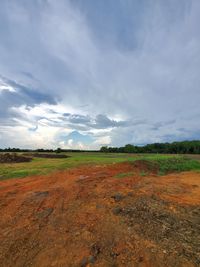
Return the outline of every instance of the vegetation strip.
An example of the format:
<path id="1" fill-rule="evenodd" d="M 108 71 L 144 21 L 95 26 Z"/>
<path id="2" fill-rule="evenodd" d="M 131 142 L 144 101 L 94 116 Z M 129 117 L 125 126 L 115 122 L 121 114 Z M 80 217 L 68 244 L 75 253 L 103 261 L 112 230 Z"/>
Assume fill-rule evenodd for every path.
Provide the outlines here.
<path id="1" fill-rule="evenodd" d="M 90 152 L 74 153 L 61 154 L 68 157 L 66 158 L 33 158 L 31 162 L 9 163 L 0 163 L 0 180 L 11 178 L 21 178 L 32 175 L 42 175 L 57 171 L 76 167 L 82 165 L 92 165 L 113 164 L 123 162 L 133 162 L 135 165 L 143 163 L 142 164 L 141 176 L 147 175 L 151 173 L 154 173 L 158 175 L 163 175 L 172 172 L 177 172 L 195 170 L 197 171 L 200 170 L 200 162 L 198 159 L 194 159 L 189 156 L 166 155 L 152 154 L 148 155 L 144 154 L 134 154 L 112 153 L 94 153 Z M 118 174 L 117 178 L 121 178 L 133 175 L 133 173 L 129 173 L 125 174 Z M 29 159 L 30 153 L 26 153 L 24 158 Z M 56 154 L 51 152 L 51 157 Z M 20 152 L 17 156 L 21 156 Z"/>

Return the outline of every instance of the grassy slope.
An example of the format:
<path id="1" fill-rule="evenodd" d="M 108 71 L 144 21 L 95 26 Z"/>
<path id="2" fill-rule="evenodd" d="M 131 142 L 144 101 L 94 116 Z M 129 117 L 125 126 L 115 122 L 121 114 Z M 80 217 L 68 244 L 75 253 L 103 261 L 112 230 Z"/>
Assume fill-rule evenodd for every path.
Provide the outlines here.
<path id="1" fill-rule="evenodd" d="M 152 155 L 146 154 L 142 155 L 134 154 L 116 154 L 112 153 L 108 154 L 102 153 L 91 153 L 66 153 L 71 156 L 70 158 L 58 159 L 34 158 L 32 162 L 21 163 L 11 164 L 0 164 L 0 180 L 11 178 L 20 178 L 25 177 L 30 175 L 47 174 L 53 171 L 66 169 L 74 167 L 85 164 L 94 164 L 98 165 L 103 164 L 109 164 L 127 161 L 134 161 L 138 159 L 144 159 L 152 162 L 156 162 L 159 166 L 159 170 L 160 174 L 164 174 L 171 171 L 179 171 L 196 170 L 200 170 L 200 161 L 195 160 L 186 158 L 181 156 L 163 155 Z"/>
<path id="2" fill-rule="evenodd" d="M 182 156 L 174 156 L 170 158 L 169 157 L 167 158 L 158 157 L 154 156 L 155 157 L 151 159 L 150 158 L 151 162 L 155 162 L 158 166 L 160 176 L 171 172 L 178 172 L 194 170 L 200 170 L 200 161 L 190 158 Z"/>

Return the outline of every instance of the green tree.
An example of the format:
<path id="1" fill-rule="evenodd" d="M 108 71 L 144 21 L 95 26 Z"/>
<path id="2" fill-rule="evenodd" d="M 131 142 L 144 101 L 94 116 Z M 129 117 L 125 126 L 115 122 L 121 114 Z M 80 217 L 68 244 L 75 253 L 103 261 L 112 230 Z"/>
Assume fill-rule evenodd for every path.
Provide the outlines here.
<path id="1" fill-rule="evenodd" d="M 107 146 L 103 146 L 100 148 L 100 152 L 108 153 L 107 152 L 109 151 Z"/>

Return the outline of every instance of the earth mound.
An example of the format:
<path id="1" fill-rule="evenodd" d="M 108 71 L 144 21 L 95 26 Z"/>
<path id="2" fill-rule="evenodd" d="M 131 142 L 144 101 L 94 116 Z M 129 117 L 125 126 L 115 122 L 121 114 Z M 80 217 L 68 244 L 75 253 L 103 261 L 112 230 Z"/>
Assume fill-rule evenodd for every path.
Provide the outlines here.
<path id="1" fill-rule="evenodd" d="M 55 154 L 41 153 L 30 153 L 32 154 L 28 154 L 28 156 L 40 158 L 68 158 L 71 156 L 60 154 Z"/>
<path id="2" fill-rule="evenodd" d="M 14 153 L 3 153 L 5 154 L 0 154 L 0 163 L 16 163 L 25 162 L 29 162 L 33 159 L 30 157 L 28 157 Z"/>
<path id="3" fill-rule="evenodd" d="M 148 172 L 148 173 L 157 174 L 159 171 L 159 167 L 157 163 L 155 162 L 150 161 L 146 160 L 136 160 L 135 162 L 134 160 L 133 167 L 141 171 Z"/>

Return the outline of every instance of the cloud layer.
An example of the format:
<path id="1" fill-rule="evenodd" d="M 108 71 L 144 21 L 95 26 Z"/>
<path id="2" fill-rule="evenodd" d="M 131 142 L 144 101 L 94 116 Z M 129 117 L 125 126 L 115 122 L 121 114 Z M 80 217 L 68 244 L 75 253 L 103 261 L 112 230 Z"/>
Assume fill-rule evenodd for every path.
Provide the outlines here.
<path id="1" fill-rule="evenodd" d="M 33 147 L 52 147 L 97 148 L 104 144 L 120 146 L 127 143 L 142 144 L 153 142 L 169 141 L 200 138 L 200 108 L 199 104 L 200 96 L 200 33 L 199 22 L 200 2 L 196 0 L 187 0 L 148 1 L 112 0 L 108 1 L 76 0 L 78 1 L 62 0 L 58 1 L 48 0 L 27 1 L 23 0 L 2 0 L 0 4 L 0 118 L 0 146 Z"/>

